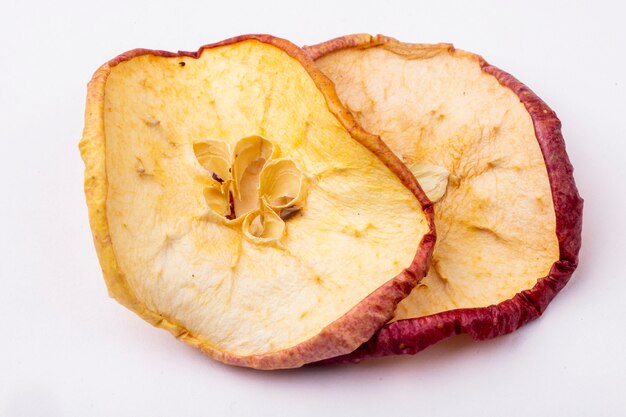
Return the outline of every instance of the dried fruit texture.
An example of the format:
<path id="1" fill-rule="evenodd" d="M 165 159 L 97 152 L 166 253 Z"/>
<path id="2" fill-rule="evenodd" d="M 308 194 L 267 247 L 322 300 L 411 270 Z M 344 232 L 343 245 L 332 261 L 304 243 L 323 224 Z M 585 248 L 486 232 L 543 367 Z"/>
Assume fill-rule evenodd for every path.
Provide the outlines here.
<path id="1" fill-rule="evenodd" d="M 211 139 L 198 142 L 193 145 L 194 152 L 198 161 L 205 168 L 210 179 L 204 193 L 209 210 L 207 220 L 226 224 L 238 228 L 240 224 L 244 235 L 255 243 L 279 243 L 286 230 L 284 220 L 303 209 L 306 195 L 305 176 L 296 166 L 294 162 L 287 158 L 274 159 L 279 153 L 278 147 L 269 141 L 259 136 L 252 136 L 239 140 L 232 151 L 227 143 L 219 140 Z"/>
<path id="2" fill-rule="evenodd" d="M 496 304 L 535 284 L 538 278 L 545 276 L 559 256 L 554 209 L 546 167 L 534 133 L 531 117 L 515 94 L 509 89 L 501 88 L 495 78 L 482 72 L 477 57 L 434 45 L 423 49 L 431 52 L 427 56 L 410 59 L 381 47 L 361 50 L 351 49 L 335 53 L 317 61 L 320 68 L 335 82 L 339 96 L 365 129 L 379 135 L 419 176 L 423 176 L 422 162 L 444 167 L 450 174 L 445 195 L 435 206 L 435 219 L 440 238 L 435 250 L 429 274 L 397 310 L 396 319 L 432 314 L 451 309 Z"/>
<path id="3" fill-rule="evenodd" d="M 205 47 L 197 54 L 136 50 L 103 65 L 90 83 L 85 132 L 80 148 L 86 164 L 86 191 L 94 237 L 111 295 L 146 319 L 225 363 L 268 369 L 291 367 L 353 351 L 391 317 L 397 303 L 407 295 L 424 273 L 434 240 L 431 209 L 416 181 L 379 139 L 361 131 L 340 104 L 330 84 L 297 46 L 269 36 L 248 36 Z"/>
<path id="4" fill-rule="evenodd" d="M 560 134 L 560 124 L 551 110 L 524 86 L 509 75 L 487 64 L 478 56 L 458 50 L 447 44 L 431 45 L 404 44 L 383 36 L 353 35 L 305 48 L 325 74 L 335 83 L 339 97 L 366 130 L 379 135 L 424 183 L 422 188 L 435 199 L 435 221 L 439 236 L 428 275 L 398 307 L 392 324 L 384 327 L 375 338 L 348 359 L 395 353 L 414 353 L 435 342 L 456 333 L 466 332 L 476 339 L 483 339 L 511 331 L 540 314 L 576 267 L 580 236 L 582 202 L 578 196 Z"/>

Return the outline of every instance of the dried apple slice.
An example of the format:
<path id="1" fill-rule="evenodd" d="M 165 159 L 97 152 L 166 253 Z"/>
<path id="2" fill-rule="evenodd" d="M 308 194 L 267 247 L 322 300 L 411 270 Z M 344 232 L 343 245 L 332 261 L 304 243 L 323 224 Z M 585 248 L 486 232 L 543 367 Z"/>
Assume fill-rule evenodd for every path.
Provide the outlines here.
<path id="1" fill-rule="evenodd" d="M 305 48 L 319 67 L 335 84 L 339 97 L 365 129 L 380 136 L 414 172 L 425 191 L 435 203 L 435 221 L 439 236 L 428 275 L 398 307 L 394 319 L 354 353 L 336 360 L 358 361 L 366 357 L 393 354 L 412 354 L 454 334 L 465 333 L 480 341 L 513 331 L 541 314 L 556 294 L 566 283 L 576 267 L 581 238 L 582 201 L 578 194 L 560 130 L 560 123 L 553 111 L 525 86 L 510 75 L 488 64 L 479 56 L 458 50 L 447 44 L 430 45 L 406 44 L 384 36 L 352 35 Z"/>
<path id="2" fill-rule="evenodd" d="M 431 206 L 412 175 L 379 138 L 361 131 L 348 111 L 342 107 L 331 84 L 302 50 L 287 41 L 263 35 L 236 38 L 201 48 L 197 53 L 133 50 L 101 66 L 89 84 L 85 128 L 80 147 L 86 166 L 85 187 L 94 239 L 110 295 L 154 325 L 168 330 L 181 340 L 226 363 L 266 369 L 294 367 L 353 351 L 391 318 L 398 302 L 405 297 L 423 276 L 435 241 Z"/>

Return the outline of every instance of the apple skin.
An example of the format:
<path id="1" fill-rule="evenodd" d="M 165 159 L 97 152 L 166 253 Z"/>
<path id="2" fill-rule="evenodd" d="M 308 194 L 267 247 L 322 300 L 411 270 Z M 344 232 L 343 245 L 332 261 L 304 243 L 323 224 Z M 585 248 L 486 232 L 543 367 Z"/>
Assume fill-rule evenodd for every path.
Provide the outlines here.
<path id="1" fill-rule="evenodd" d="M 338 356 L 352 352 L 393 316 L 396 305 L 410 293 L 427 272 L 436 237 L 432 204 L 428 199 L 411 173 L 379 137 L 369 134 L 361 129 L 349 111 L 339 101 L 332 82 L 319 70 L 309 56 L 299 47 L 286 40 L 267 35 L 244 35 L 201 47 L 197 52 L 172 52 L 144 49 L 135 49 L 122 54 L 104 64 L 95 72 L 88 86 L 83 137 L 80 143 L 80 151 L 85 164 L 85 190 L 93 238 L 110 296 L 151 324 L 169 331 L 178 339 L 199 349 L 204 353 L 227 364 L 263 369 L 296 368 L 308 363 Z M 197 58 L 203 50 L 237 43 L 247 40 L 253 40 L 272 45 L 282 50 L 300 63 L 309 74 L 325 98 L 329 109 L 350 133 L 352 137 L 378 156 L 386 165 L 416 197 L 424 212 L 429 225 L 429 232 L 425 234 L 411 263 L 406 269 L 373 292 L 344 315 L 328 325 L 321 332 L 310 339 L 287 349 L 261 355 L 241 356 L 218 350 L 197 338 L 181 325 L 158 313 L 150 310 L 135 296 L 117 262 L 109 233 L 106 207 L 107 181 L 104 156 L 105 140 L 103 129 L 103 109 L 105 84 L 112 67 L 122 62 L 146 54 L 165 57 L 186 57 Z"/>
<path id="2" fill-rule="evenodd" d="M 512 298 L 496 305 L 482 308 L 471 308 L 451 310 L 427 316 L 397 321 L 384 326 L 369 340 L 352 353 L 327 360 L 322 363 L 359 362 L 363 359 L 398 354 L 414 354 L 440 341 L 459 334 L 468 334 L 473 340 L 486 340 L 512 332 L 541 315 L 552 300 L 567 283 L 578 264 L 578 254 L 581 243 L 583 201 L 579 195 L 573 176 L 573 169 L 566 152 L 565 144 L 561 131 L 561 123 L 553 110 L 526 86 L 511 75 L 489 64 L 479 56 L 481 69 L 496 78 L 501 85 L 510 89 L 518 96 L 532 118 L 536 136 L 546 164 L 556 216 L 556 232 L 559 245 L 560 259 L 553 264 L 548 276 L 539 279 L 534 287 L 517 294 Z M 400 43 L 392 38 L 381 35 L 356 34 L 346 36 L 303 48 L 315 60 L 332 52 L 348 48 L 363 48 L 384 45 L 406 52 L 411 50 L 411 44 Z"/>

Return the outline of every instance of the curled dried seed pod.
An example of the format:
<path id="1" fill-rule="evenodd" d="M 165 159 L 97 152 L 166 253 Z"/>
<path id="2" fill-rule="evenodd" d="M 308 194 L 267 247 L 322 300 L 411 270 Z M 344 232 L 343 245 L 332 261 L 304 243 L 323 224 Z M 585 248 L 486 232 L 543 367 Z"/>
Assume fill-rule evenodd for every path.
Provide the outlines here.
<path id="1" fill-rule="evenodd" d="M 446 168 L 436 165 L 423 162 L 418 162 L 414 163 L 407 163 L 407 166 L 411 171 L 418 181 L 421 187 L 431 201 L 436 202 L 440 200 L 445 194 L 447 188 L 448 180 L 450 173 Z"/>
<path id="2" fill-rule="evenodd" d="M 194 143 L 193 148 L 195 156 L 204 168 L 211 172 L 211 177 L 219 183 L 223 183 L 229 181 L 232 177 L 230 170 L 232 162 L 230 146 L 225 142 L 213 139 L 208 139 L 200 142 Z"/>
<path id="3" fill-rule="evenodd" d="M 271 209 L 262 202 L 260 209 L 251 212 L 246 215 L 243 222 L 242 229 L 245 236 L 251 241 L 255 243 L 270 243 L 278 240 L 285 234 L 285 222 Z"/>
<path id="4" fill-rule="evenodd" d="M 242 216 L 259 208 L 259 176 L 265 164 L 275 154 L 275 148 L 273 144 L 267 140 L 259 136 L 252 136 L 241 139 L 235 146 L 232 168 L 232 173 L 234 181 L 233 187 L 235 200 L 235 207 L 236 217 Z"/>
<path id="5" fill-rule="evenodd" d="M 259 194 L 269 207 L 280 212 L 283 209 L 301 204 L 305 194 L 305 177 L 292 160 L 288 159 L 276 159 L 267 163 L 260 175 L 260 185 Z"/>
<path id="6" fill-rule="evenodd" d="M 232 167 L 233 169 L 232 174 L 235 182 L 234 186 L 237 198 L 240 198 L 242 193 L 246 190 L 247 186 L 255 181 L 258 183 L 258 175 L 265 164 L 275 153 L 274 145 L 269 141 L 259 136 L 251 136 L 239 140 L 235 146 Z"/>
<path id="7" fill-rule="evenodd" d="M 217 215 L 221 218 L 228 220 L 234 220 L 234 213 L 231 194 L 226 188 L 226 191 L 222 185 L 218 187 L 206 187 L 204 190 L 204 195 L 209 211 Z"/>

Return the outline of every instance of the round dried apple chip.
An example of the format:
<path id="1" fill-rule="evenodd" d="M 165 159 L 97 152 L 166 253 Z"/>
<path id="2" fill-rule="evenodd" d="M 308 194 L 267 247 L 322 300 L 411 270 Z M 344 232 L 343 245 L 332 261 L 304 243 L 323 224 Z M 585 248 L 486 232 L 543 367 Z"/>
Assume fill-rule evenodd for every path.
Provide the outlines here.
<path id="1" fill-rule="evenodd" d="M 412 171 L 434 204 L 438 238 L 428 275 L 398 307 L 393 320 L 353 354 L 336 360 L 358 361 L 366 357 L 393 354 L 412 354 L 454 334 L 466 333 L 478 341 L 511 332 L 540 315 L 559 290 L 564 286 L 576 267 L 581 235 L 582 203 L 575 185 L 560 129 L 560 123 L 553 111 L 525 86 L 510 75 L 488 64 L 479 56 L 455 49 L 449 44 L 406 44 L 383 36 L 351 35 L 305 48 L 321 70 L 334 82 L 340 99 L 366 130 L 380 136 Z"/>
<path id="2" fill-rule="evenodd" d="M 196 53 L 133 50 L 101 66 L 89 84 L 85 128 L 80 147 L 86 165 L 85 187 L 94 239 L 110 295 L 145 319 L 217 359 L 230 364 L 267 369 L 296 367 L 353 351 L 393 316 L 396 306 L 424 276 L 435 237 L 431 204 L 410 172 L 379 138 L 362 131 L 339 101 L 330 82 L 301 49 L 284 40 L 262 35 L 241 37 L 203 47 Z"/>

